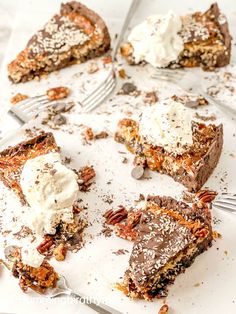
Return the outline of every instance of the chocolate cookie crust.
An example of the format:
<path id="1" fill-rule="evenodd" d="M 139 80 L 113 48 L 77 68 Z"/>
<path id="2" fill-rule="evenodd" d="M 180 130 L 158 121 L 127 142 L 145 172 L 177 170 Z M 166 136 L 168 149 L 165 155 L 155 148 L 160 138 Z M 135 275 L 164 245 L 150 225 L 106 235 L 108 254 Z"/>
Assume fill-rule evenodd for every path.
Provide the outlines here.
<path id="1" fill-rule="evenodd" d="M 130 257 L 128 269 L 125 274 L 123 283 L 120 288 L 128 296 L 132 298 L 139 298 L 149 300 L 166 296 L 168 285 L 174 282 L 177 275 L 182 272 L 194 262 L 195 258 L 209 247 L 212 243 L 211 215 L 209 209 L 204 205 L 201 209 L 194 203 L 192 207 L 182 202 L 180 202 L 170 197 L 150 196 L 147 200 L 147 204 L 142 213 L 141 219 L 136 229 L 138 235 L 134 243 L 133 249 Z"/>

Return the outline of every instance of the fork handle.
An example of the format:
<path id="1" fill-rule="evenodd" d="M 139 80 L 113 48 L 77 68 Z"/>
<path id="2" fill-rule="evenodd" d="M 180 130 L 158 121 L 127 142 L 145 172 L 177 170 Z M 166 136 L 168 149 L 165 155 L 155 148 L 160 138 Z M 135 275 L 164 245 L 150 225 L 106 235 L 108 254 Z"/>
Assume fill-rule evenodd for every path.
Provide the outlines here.
<path id="1" fill-rule="evenodd" d="M 122 314 L 122 313 L 113 309 L 106 305 L 100 303 L 100 305 L 98 305 L 92 302 L 86 302 L 86 298 L 84 298 L 78 294 L 74 293 L 75 292 L 70 292 L 69 296 L 70 296 L 76 299 L 81 302 L 81 303 L 86 305 L 95 311 L 100 314 Z"/>
<path id="2" fill-rule="evenodd" d="M 124 34 L 127 29 L 127 27 L 133 15 L 139 4 L 141 0 L 132 0 L 128 11 L 125 18 L 123 22 L 122 28 L 119 34 L 115 44 L 113 48 L 112 55 L 112 59 L 113 61 L 115 57 L 120 44 L 123 39 Z"/>

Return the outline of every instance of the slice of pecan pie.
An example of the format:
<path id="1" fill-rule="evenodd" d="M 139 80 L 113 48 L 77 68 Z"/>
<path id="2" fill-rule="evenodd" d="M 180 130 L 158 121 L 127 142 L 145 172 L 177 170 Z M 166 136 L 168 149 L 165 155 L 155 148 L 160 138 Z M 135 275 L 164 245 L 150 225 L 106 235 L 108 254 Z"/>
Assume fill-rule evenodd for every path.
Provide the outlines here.
<path id="1" fill-rule="evenodd" d="M 118 125 L 118 130 L 115 135 L 115 140 L 125 145 L 129 151 L 136 155 L 135 160 L 135 165 L 140 165 L 170 176 L 176 181 L 184 185 L 190 191 L 198 191 L 208 179 L 216 166 L 220 157 L 223 143 L 223 125 L 216 126 L 215 124 L 206 125 L 202 123 L 194 122 L 192 124 L 192 138 L 193 142 L 190 148 L 184 152 L 177 155 L 165 150 L 164 147 L 155 146 L 140 135 L 139 128 L 139 122 L 129 119 L 122 119 Z"/>
<path id="2" fill-rule="evenodd" d="M 169 284 L 173 283 L 177 275 L 182 272 L 193 263 L 196 257 L 211 246 L 213 237 L 212 235 L 211 216 L 208 206 L 205 203 L 200 206 L 195 202 L 192 206 L 169 197 L 161 196 L 148 196 L 146 207 L 140 212 L 135 214 L 136 219 L 135 224 L 131 226 L 129 216 L 135 216 L 129 213 L 125 223 L 121 222 L 116 225 L 116 234 L 124 238 L 127 232 L 129 240 L 132 229 L 134 236 L 130 239 L 134 240 L 134 244 L 129 262 L 129 266 L 125 274 L 123 283 L 117 287 L 122 290 L 128 297 L 150 300 L 154 298 L 160 298 L 167 295 L 167 288 Z"/>
<path id="3" fill-rule="evenodd" d="M 159 67 L 170 67 L 174 68 L 179 67 L 201 67 L 205 70 L 212 70 L 217 67 L 223 67 L 230 63 L 231 49 L 231 42 L 232 38 L 229 32 L 228 23 L 225 15 L 221 13 L 217 3 L 213 3 L 205 13 L 197 12 L 189 15 L 181 16 L 178 23 L 173 27 L 169 24 L 169 28 L 165 28 L 166 19 L 161 27 L 166 29 L 167 33 L 163 38 L 163 43 L 165 40 L 165 45 L 170 32 L 170 27 L 172 27 L 175 37 L 171 38 L 169 48 L 170 48 L 174 41 L 171 39 L 177 38 L 180 47 L 173 59 L 169 59 L 170 50 L 166 49 L 168 61 Z M 140 25 L 139 33 L 133 44 L 131 43 L 132 39 L 128 39 L 127 43 L 123 44 L 121 48 L 121 54 L 126 58 L 129 63 L 134 64 L 140 63 L 141 61 L 152 63 L 145 59 L 145 54 L 150 53 L 149 58 L 153 59 L 153 54 L 159 55 L 163 54 L 164 46 L 158 40 L 156 48 L 154 43 L 150 52 L 150 47 L 146 47 L 135 49 L 135 42 L 139 41 L 145 31 Z M 160 24 L 158 18 L 152 28 L 153 34 L 157 31 Z M 142 38 L 147 44 L 147 34 Z M 153 19 L 150 16 L 146 21 Z M 175 49 L 175 45 L 170 49 Z M 137 52 L 139 56 L 137 61 Z M 141 48 L 142 53 L 139 52 Z"/>
<path id="4" fill-rule="evenodd" d="M 24 167 L 27 161 L 32 160 L 40 156 L 52 154 L 60 151 L 60 150 L 55 141 L 53 134 L 49 132 L 50 133 L 43 133 L 29 140 L 22 142 L 15 146 L 7 148 L 0 153 L 0 179 L 4 184 L 18 195 L 23 205 L 28 205 L 26 197 L 23 193 L 21 182 L 21 178 Z M 55 254 L 55 256 L 60 247 L 63 254 L 64 258 L 66 254 L 66 250 L 78 250 L 83 244 L 82 232 L 86 225 L 86 222 L 79 217 L 80 210 L 75 202 L 73 206 L 73 216 L 70 221 L 58 221 L 58 223 L 55 227 L 56 233 L 45 234 L 42 243 L 37 248 L 38 252 L 41 254 L 50 256 Z M 51 171 L 51 175 L 53 176 L 55 172 Z M 40 183 L 35 181 L 35 185 Z M 33 208 L 31 212 L 35 212 Z M 95 173 L 91 176 L 94 177 Z"/>
<path id="5" fill-rule="evenodd" d="M 61 4 L 61 8 L 60 13 L 56 15 L 40 30 L 29 40 L 26 47 L 8 66 L 8 70 L 9 78 L 15 83 L 28 81 L 40 76 L 62 68 L 75 63 L 80 63 L 84 61 L 101 55 L 107 51 L 110 47 L 110 35 L 103 19 L 97 14 L 79 2 L 72 1 L 65 4 Z"/>
<path id="6" fill-rule="evenodd" d="M 25 203 L 25 198 L 22 192 L 20 184 L 20 177 L 22 169 L 27 160 L 42 155 L 52 152 L 58 152 L 59 148 L 56 143 L 54 137 L 52 133 L 43 133 L 38 136 L 26 141 L 22 142 L 17 145 L 13 147 L 8 148 L 0 152 L 0 178 L 6 186 L 14 191 L 20 198 L 23 203 Z"/>

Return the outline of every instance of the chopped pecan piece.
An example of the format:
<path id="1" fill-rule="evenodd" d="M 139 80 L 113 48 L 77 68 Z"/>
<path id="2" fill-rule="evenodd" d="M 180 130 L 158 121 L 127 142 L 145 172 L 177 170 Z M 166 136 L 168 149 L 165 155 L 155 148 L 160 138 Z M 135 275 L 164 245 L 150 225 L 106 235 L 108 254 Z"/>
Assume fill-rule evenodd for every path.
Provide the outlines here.
<path id="1" fill-rule="evenodd" d="M 13 96 L 10 100 L 10 102 L 14 105 L 21 101 L 26 99 L 30 97 L 24 94 L 18 93 L 17 94 Z"/>
<path id="2" fill-rule="evenodd" d="M 95 134 L 94 138 L 97 139 L 103 139 L 108 137 L 109 135 L 106 131 L 102 131 L 99 133 Z"/>
<path id="3" fill-rule="evenodd" d="M 91 62 L 88 67 L 87 73 L 88 72 L 90 74 L 96 73 L 99 69 L 98 65 L 96 64 L 98 63 L 92 62 Z"/>
<path id="4" fill-rule="evenodd" d="M 119 206 L 119 209 L 115 211 L 111 210 L 107 211 L 104 215 L 107 224 L 114 225 L 121 222 L 123 220 L 127 218 L 128 214 L 128 212 L 125 207 L 121 206 Z"/>
<path id="5" fill-rule="evenodd" d="M 213 238 L 214 240 L 219 239 L 223 238 L 222 237 L 222 235 L 216 231 L 214 231 L 212 232 Z"/>
<path id="6" fill-rule="evenodd" d="M 74 205 L 73 208 L 73 213 L 75 214 L 79 214 L 83 209 L 83 208 L 76 205 Z"/>
<path id="7" fill-rule="evenodd" d="M 141 216 L 142 215 L 141 211 L 137 211 L 139 212 L 132 212 L 128 214 L 127 225 L 128 225 L 132 228 L 133 228 L 140 222 Z"/>
<path id="8" fill-rule="evenodd" d="M 57 261 L 61 261 L 65 260 L 66 254 L 67 254 L 67 250 L 66 246 L 62 243 L 61 243 L 54 249 L 53 254 L 54 256 Z"/>
<path id="9" fill-rule="evenodd" d="M 210 203 L 214 200 L 218 193 L 214 191 L 205 190 L 201 190 L 195 194 L 196 199 L 201 203 L 206 204 L 206 203 Z"/>
<path id="10" fill-rule="evenodd" d="M 91 179 L 93 179 L 96 175 L 94 168 L 91 166 L 86 166 L 82 168 L 78 171 L 78 182 L 81 191 L 87 191 L 89 187 L 91 184 Z"/>
<path id="11" fill-rule="evenodd" d="M 117 224 L 116 225 L 116 229 L 115 231 L 116 235 L 122 238 L 130 241 L 134 241 L 137 237 L 138 233 L 137 232 L 131 225 Z"/>
<path id="12" fill-rule="evenodd" d="M 68 96 L 70 92 L 69 88 L 68 87 L 64 87 L 60 86 L 62 87 L 58 87 L 52 88 L 47 90 L 46 93 L 47 96 L 50 101 L 63 99 L 64 98 L 68 97 Z"/>
<path id="13" fill-rule="evenodd" d="M 143 103 L 152 104 L 153 104 L 157 102 L 158 100 L 158 99 L 157 95 L 155 91 L 151 91 L 153 92 L 149 92 L 145 93 L 143 101 L 145 102 Z"/>
<path id="14" fill-rule="evenodd" d="M 125 79 L 127 77 L 126 73 L 124 69 L 120 69 L 118 72 L 120 78 Z"/>
<path id="15" fill-rule="evenodd" d="M 167 314 L 169 310 L 169 308 L 167 304 L 163 304 L 165 305 L 162 305 L 158 313 L 159 314 Z"/>
<path id="16" fill-rule="evenodd" d="M 144 169 L 147 165 L 146 157 L 144 156 L 143 156 L 136 155 L 134 159 L 133 164 L 136 166 L 142 166 Z"/>
<path id="17" fill-rule="evenodd" d="M 106 64 L 112 63 L 112 57 L 109 55 L 105 57 L 102 59 L 103 61 L 104 66 Z"/>
<path id="18" fill-rule="evenodd" d="M 54 242 L 51 236 L 47 235 L 44 238 L 44 239 L 41 243 L 37 248 L 38 252 L 41 254 L 43 254 L 47 252 L 51 247 L 54 243 Z"/>
<path id="19" fill-rule="evenodd" d="M 195 233 L 196 236 L 199 237 L 204 238 L 208 235 L 209 231 L 208 229 L 204 228 L 197 230 Z"/>
<path id="20" fill-rule="evenodd" d="M 94 133 L 92 129 L 93 128 L 88 127 L 84 130 L 83 134 L 82 134 L 85 141 L 88 142 L 94 139 Z"/>

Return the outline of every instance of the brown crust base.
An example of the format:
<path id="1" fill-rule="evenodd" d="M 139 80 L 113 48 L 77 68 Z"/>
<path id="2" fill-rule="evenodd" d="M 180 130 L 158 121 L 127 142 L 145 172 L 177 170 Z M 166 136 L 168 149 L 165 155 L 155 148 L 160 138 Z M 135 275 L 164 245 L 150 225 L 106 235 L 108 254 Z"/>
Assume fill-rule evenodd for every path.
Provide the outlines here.
<path id="1" fill-rule="evenodd" d="M 230 63 L 231 53 L 231 42 L 232 38 L 230 34 L 227 19 L 224 24 L 223 22 L 222 24 L 218 23 L 218 26 L 221 33 L 224 39 L 224 43 L 226 50 L 225 54 L 223 51 L 222 53 L 217 55 L 217 58 L 216 67 L 223 67 L 229 64 Z M 211 14 L 215 16 L 215 17 L 217 21 L 221 13 L 217 3 L 213 3 L 210 7 L 206 14 Z"/>
<path id="2" fill-rule="evenodd" d="M 201 188 L 205 183 L 208 179 L 217 165 L 221 154 L 223 143 L 223 126 L 219 125 L 217 128 L 216 135 L 208 151 L 200 161 L 194 170 L 193 175 L 184 172 L 182 175 L 177 174 L 172 177 L 175 181 L 180 183 L 187 187 L 190 192 L 196 192 L 201 189 Z"/>

